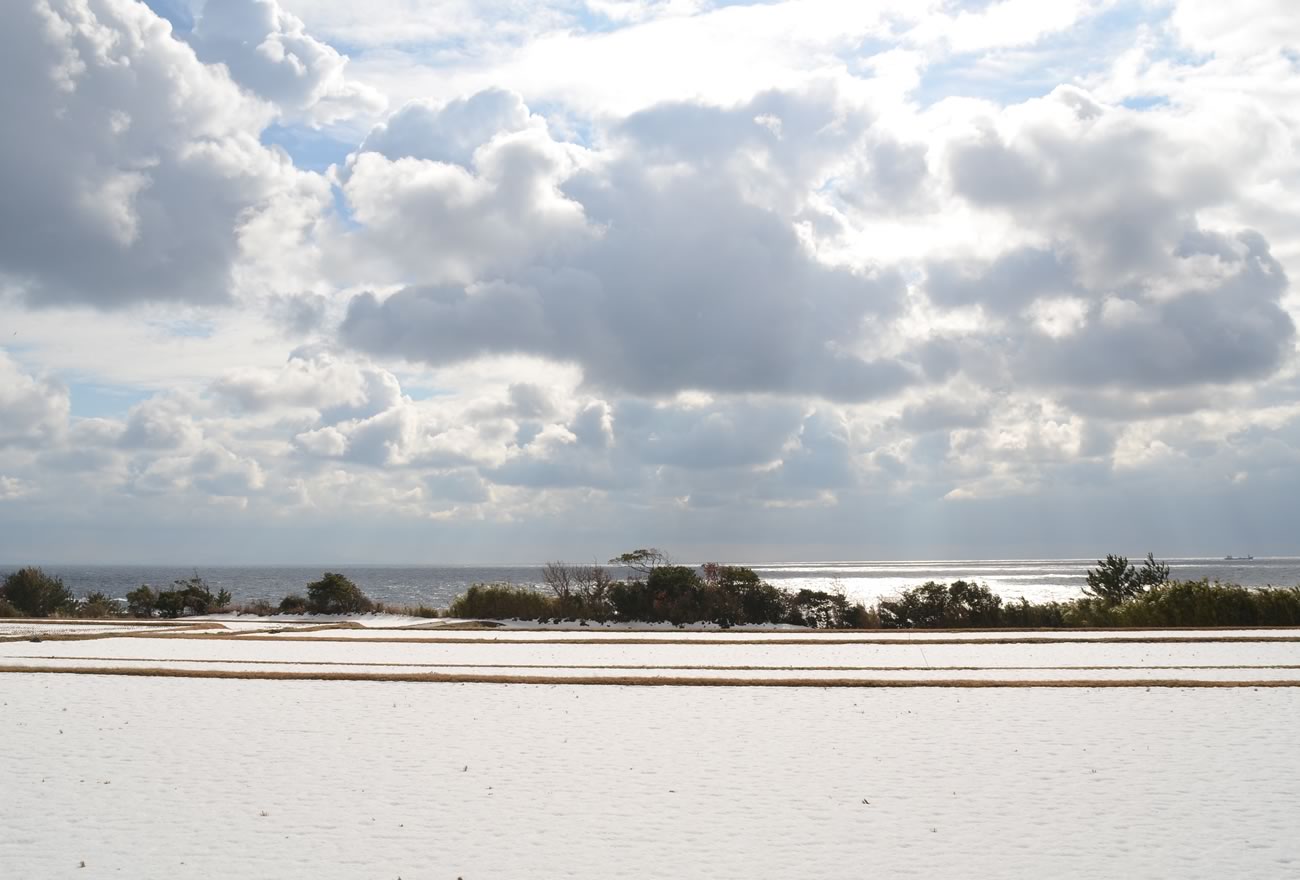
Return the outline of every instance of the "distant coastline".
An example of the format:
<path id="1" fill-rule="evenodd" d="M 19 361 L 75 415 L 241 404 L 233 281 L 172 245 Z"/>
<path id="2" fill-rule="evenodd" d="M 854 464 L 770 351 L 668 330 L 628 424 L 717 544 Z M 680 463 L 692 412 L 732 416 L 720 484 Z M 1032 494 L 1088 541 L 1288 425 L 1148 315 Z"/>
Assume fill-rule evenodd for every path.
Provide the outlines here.
<path id="1" fill-rule="evenodd" d="M 98 590 L 119 599 L 142 584 L 161 586 L 198 574 L 215 589 L 227 589 L 237 602 L 274 600 L 298 590 L 326 570 L 342 571 L 375 600 L 394 605 L 446 605 L 474 583 L 542 584 L 542 566 L 521 564 L 485 565 L 357 565 L 339 564 L 240 566 L 42 564 L 38 561 L 7 560 L 0 564 L 0 575 L 26 564 L 40 564 L 44 570 L 61 578 L 76 595 Z M 964 579 L 981 583 L 1005 598 L 1024 596 L 1032 601 L 1064 601 L 1080 596 L 1086 571 L 1097 559 L 931 560 L 856 562 L 803 561 L 749 565 L 765 579 L 784 588 L 830 589 L 837 584 L 854 600 L 872 602 L 925 582 Z M 1300 557 L 1258 557 L 1248 560 L 1213 557 L 1168 558 L 1175 578 L 1221 580 L 1248 586 L 1291 586 L 1300 583 Z M 612 575 L 622 577 L 626 572 L 611 566 Z"/>

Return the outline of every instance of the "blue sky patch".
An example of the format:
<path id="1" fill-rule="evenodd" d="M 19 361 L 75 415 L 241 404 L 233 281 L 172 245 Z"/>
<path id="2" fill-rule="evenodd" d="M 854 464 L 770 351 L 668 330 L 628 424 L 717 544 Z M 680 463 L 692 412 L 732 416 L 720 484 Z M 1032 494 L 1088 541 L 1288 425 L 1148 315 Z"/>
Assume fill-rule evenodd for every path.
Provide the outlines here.
<path id="1" fill-rule="evenodd" d="M 343 140 L 321 130 L 302 125 L 285 125 L 274 123 L 262 131 L 261 142 L 268 146 L 278 146 L 285 150 L 299 168 L 320 173 L 326 171 L 331 164 L 343 164 L 348 154 L 356 150 L 358 144 L 354 139 Z"/>
<path id="2" fill-rule="evenodd" d="M 1167 19 L 1167 13 L 1162 10 L 1155 14 L 1145 3 L 1132 0 L 1080 21 L 1067 30 L 1049 35 L 1034 44 L 1018 48 L 955 54 L 925 70 L 914 95 L 924 107 L 950 97 L 967 97 L 988 100 L 1001 105 L 1010 105 L 1048 94 L 1058 85 L 1082 80 L 1091 75 L 1103 72 L 1115 58 L 1134 45 L 1136 35 L 1145 27 L 1156 27 Z M 1160 58 L 1192 63 L 1197 60 L 1171 43 L 1161 46 Z"/>
<path id="3" fill-rule="evenodd" d="M 1170 106 L 1170 99 L 1164 95 L 1143 95 L 1141 96 L 1131 96 L 1121 101 L 1121 105 L 1134 110 L 1143 111 Z"/>
<path id="4" fill-rule="evenodd" d="M 145 0 L 146 5 L 158 15 L 171 23 L 174 31 L 179 35 L 183 36 L 189 34 L 193 29 L 195 19 L 189 3 L 184 0 Z"/>
<path id="5" fill-rule="evenodd" d="M 88 382 L 69 382 L 68 386 L 70 395 L 71 415 L 75 418 L 96 418 L 119 419 L 125 416 L 131 407 L 151 397 L 154 392 L 125 386 L 117 386 Z"/>

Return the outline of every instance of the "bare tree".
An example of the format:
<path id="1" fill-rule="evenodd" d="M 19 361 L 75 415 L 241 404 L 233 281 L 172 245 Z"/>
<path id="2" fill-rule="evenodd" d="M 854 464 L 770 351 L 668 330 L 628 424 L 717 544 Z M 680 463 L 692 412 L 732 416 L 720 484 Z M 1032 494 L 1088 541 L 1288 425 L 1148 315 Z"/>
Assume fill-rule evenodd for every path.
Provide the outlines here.
<path id="1" fill-rule="evenodd" d="M 558 600 L 562 602 L 568 602 L 571 598 L 573 591 L 573 570 L 567 563 L 556 561 L 546 563 L 543 568 L 543 580 Z"/>
<path id="2" fill-rule="evenodd" d="M 613 582 L 606 569 L 598 564 L 578 565 L 557 561 L 546 563 L 543 568 L 543 580 L 562 605 L 571 608 L 576 604 L 579 610 L 594 613 L 601 611 Z"/>

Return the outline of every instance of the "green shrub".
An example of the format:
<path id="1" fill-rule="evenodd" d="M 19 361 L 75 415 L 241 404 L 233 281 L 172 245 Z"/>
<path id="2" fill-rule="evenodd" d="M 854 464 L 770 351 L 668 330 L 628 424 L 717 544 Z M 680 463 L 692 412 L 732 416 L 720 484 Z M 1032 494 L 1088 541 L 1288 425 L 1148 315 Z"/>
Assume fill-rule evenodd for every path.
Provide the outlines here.
<path id="1" fill-rule="evenodd" d="M 879 625 L 874 611 L 847 600 L 842 594 L 805 591 L 794 595 L 763 581 L 749 568 L 708 564 L 698 572 L 691 567 L 668 564 L 660 551 L 644 550 L 614 558 L 621 564 L 629 562 L 646 577 L 613 582 L 599 566 L 574 566 L 563 563 L 548 563 L 544 575 L 552 596 L 530 588 L 507 585 L 476 585 L 454 601 L 446 614 L 452 617 L 498 619 L 616 620 L 626 622 L 715 623 L 724 626 L 792 622 L 808 626 L 840 628 L 864 628 Z"/>
<path id="2" fill-rule="evenodd" d="M 447 615 L 454 618 L 512 619 L 540 619 L 560 616 L 557 599 L 531 588 L 506 584 L 477 584 L 470 587 L 467 592 L 457 597 L 450 605 Z"/>
<path id="3" fill-rule="evenodd" d="M 831 592 L 802 589 L 792 596 L 788 618 L 788 623 L 815 628 L 831 629 L 864 628 L 869 626 L 873 619 L 870 611 L 859 603 L 850 603 L 842 592 Z"/>
<path id="4" fill-rule="evenodd" d="M 282 599 L 278 607 L 278 613 L 285 614 L 304 614 L 308 613 L 309 607 L 308 601 L 305 597 L 295 594 L 290 594 Z"/>
<path id="5" fill-rule="evenodd" d="M 224 589 L 214 594 L 204 580 L 196 574 L 192 578 L 174 581 L 171 590 L 155 590 L 146 584 L 126 594 L 127 610 L 132 616 L 147 618 L 156 615 L 165 618 L 176 618 L 187 615 L 204 615 L 227 609 L 231 602 L 231 594 Z"/>
<path id="6" fill-rule="evenodd" d="M 1287 588 L 1266 588 L 1253 591 L 1257 615 L 1258 625 L 1279 626 L 1300 626 L 1300 586 Z"/>
<path id="7" fill-rule="evenodd" d="M 7 576 L 0 588 L 0 597 L 21 614 L 33 617 L 47 617 L 58 612 L 68 610 L 75 606 L 75 599 L 59 578 L 46 575 L 40 568 L 26 567 Z"/>
<path id="8" fill-rule="evenodd" d="M 649 595 L 653 615 L 650 620 L 671 622 L 677 625 L 711 619 L 710 609 L 706 600 L 704 582 L 691 567 L 676 565 L 661 565 L 651 571 L 645 581 L 644 588 Z"/>
<path id="9" fill-rule="evenodd" d="M 319 614 L 351 614 L 371 612 L 375 606 L 355 583 L 342 574 L 330 572 L 326 572 L 319 581 L 307 585 L 307 600 L 309 612 Z"/>
<path id="10" fill-rule="evenodd" d="M 1111 619 L 1119 626 L 1144 627 L 1263 626 L 1300 624 L 1300 587 L 1281 589 L 1275 588 L 1251 589 L 1235 585 L 1201 581 L 1167 582 L 1111 610 Z"/>
<path id="11" fill-rule="evenodd" d="M 644 581 L 618 581 L 609 590 L 609 600 L 616 618 L 621 621 L 652 621 L 657 620 L 652 594 L 647 590 Z"/>
<path id="12" fill-rule="evenodd" d="M 158 596 L 156 592 L 147 585 L 143 585 L 138 588 L 127 593 L 126 597 L 128 613 L 135 617 L 147 618 L 153 616 L 157 608 Z"/>
<path id="13" fill-rule="evenodd" d="M 276 613 L 277 607 L 268 600 L 264 598 L 257 598 L 241 605 L 234 609 L 237 613 L 260 616 L 269 616 Z"/>
<path id="14" fill-rule="evenodd" d="M 75 607 L 74 613 L 79 617 L 90 618 L 104 618 L 121 616 L 123 610 L 121 604 L 103 592 L 93 591 L 85 596 Z"/>
<path id="15" fill-rule="evenodd" d="M 1002 599 L 985 586 L 958 579 L 949 585 L 930 582 L 903 592 L 897 599 L 882 600 L 879 604 L 880 624 L 886 628 L 971 628 L 1000 626 L 1003 622 Z M 1022 600 L 1022 611 L 1027 611 L 1028 603 Z"/>
<path id="16" fill-rule="evenodd" d="M 1062 628 L 1074 625 L 1070 622 L 1069 613 L 1072 607 L 1071 603 L 1050 602 L 1044 603 L 1032 603 L 1023 597 L 1019 599 L 1005 602 L 1001 609 L 1001 626 L 1012 628 Z"/>
<path id="17" fill-rule="evenodd" d="M 1119 592 L 1103 590 L 1100 596 L 1094 584 L 1090 595 L 1068 602 L 1032 603 L 1023 598 L 1004 603 L 984 587 L 960 581 L 947 585 L 930 582 L 903 592 L 898 598 L 879 602 L 880 624 L 888 628 L 957 628 L 1000 627 L 1013 628 L 1120 627 L 1143 628 L 1192 627 L 1300 626 L 1300 587 L 1253 589 L 1231 584 L 1167 580 L 1167 569 L 1148 558 L 1148 565 L 1127 582 L 1125 598 L 1115 598 Z M 1122 557 L 1107 557 L 1116 561 L 1106 568 L 1113 573 L 1133 570 Z"/>
<path id="18" fill-rule="evenodd" d="M 709 563 L 702 567 L 704 586 L 705 608 L 708 620 L 727 626 L 739 624 L 773 624 L 783 622 L 789 617 L 791 599 L 788 593 L 762 580 L 752 569 L 736 566 L 725 566 Z"/>
<path id="19" fill-rule="evenodd" d="M 1108 554 L 1105 560 L 1098 560 L 1098 569 L 1088 569 L 1086 576 L 1087 585 L 1083 589 L 1087 596 L 1114 604 L 1122 602 L 1137 596 L 1152 588 L 1168 582 L 1171 573 L 1168 564 L 1155 562 L 1153 554 L 1149 553 L 1141 569 L 1135 569 L 1125 557 Z"/>
<path id="20" fill-rule="evenodd" d="M 0 596 L 0 618 L 14 618 L 22 616 L 18 610 L 4 598 Z"/>

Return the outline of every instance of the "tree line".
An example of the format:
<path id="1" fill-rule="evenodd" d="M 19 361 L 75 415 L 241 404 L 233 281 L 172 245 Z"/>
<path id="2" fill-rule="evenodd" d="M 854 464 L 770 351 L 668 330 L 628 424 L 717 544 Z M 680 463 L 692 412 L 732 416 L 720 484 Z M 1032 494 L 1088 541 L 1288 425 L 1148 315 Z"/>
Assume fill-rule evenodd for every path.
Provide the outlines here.
<path id="1" fill-rule="evenodd" d="M 331 571 L 306 586 L 306 594 L 290 594 L 276 604 L 263 600 L 235 605 L 228 590 L 214 591 L 199 575 L 174 581 L 168 589 L 144 585 L 127 593 L 124 602 L 97 591 L 77 599 L 60 579 L 30 566 L 7 575 L 0 584 L 0 617 L 106 617 L 169 618 L 227 612 L 260 614 L 354 614 L 380 611 L 469 619 L 523 619 L 562 622 L 712 623 L 725 627 L 741 625 L 789 625 L 814 628 L 1028 628 L 1218 626 L 1300 626 L 1300 587 L 1252 588 L 1206 581 L 1173 580 L 1169 567 L 1149 554 L 1139 567 L 1112 553 L 1087 572 L 1083 595 L 1075 600 L 1034 603 L 1024 598 L 1007 600 L 975 581 L 927 582 L 870 606 L 849 600 L 841 591 L 785 590 L 763 580 L 750 568 L 710 563 L 697 567 L 674 564 L 663 551 L 647 547 L 614 557 L 608 562 L 629 572 L 617 579 L 606 566 L 551 562 L 543 568 L 544 589 L 510 584 L 475 584 L 446 608 L 389 608 L 371 599 L 345 575 Z"/>

